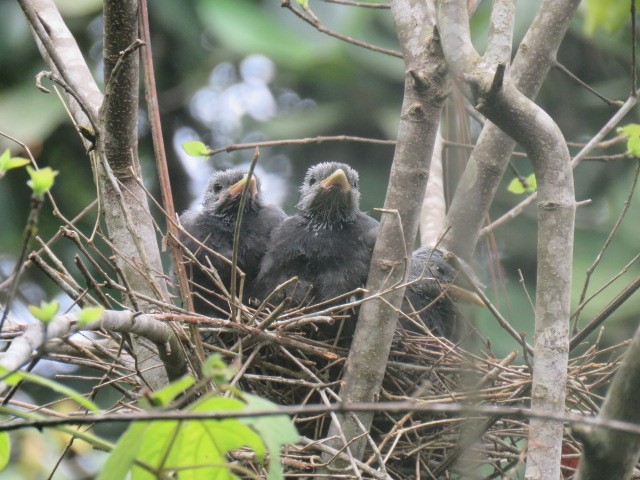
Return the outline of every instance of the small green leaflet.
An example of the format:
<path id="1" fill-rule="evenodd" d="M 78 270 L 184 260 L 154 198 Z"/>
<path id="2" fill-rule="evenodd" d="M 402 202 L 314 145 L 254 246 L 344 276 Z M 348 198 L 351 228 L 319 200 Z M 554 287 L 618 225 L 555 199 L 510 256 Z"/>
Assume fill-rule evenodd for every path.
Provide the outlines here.
<path id="1" fill-rule="evenodd" d="M 167 407 L 171 401 L 172 401 L 178 396 L 183 393 L 195 383 L 195 378 L 191 375 L 184 375 L 184 376 L 172 382 L 168 385 L 152 394 L 152 401 L 155 406 L 163 407 Z"/>
<path id="2" fill-rule="evenodd" d="M 518 178 L 514 178 L 509 184 L 507 188 L 509 192 L 516 194 L 531 193 L 535 192 L 537 188 L 537 183 L 535 175 L 533 173 L 527 177 L 526 177 L 525 181 L 527 185 L 525 186 L 522 181 Z"/>
<path id="3" fill-rule="evenodd" d="M 32 189 L 34 196 L 42 196 L 50 190 L 54 183 L 55 176 L 60 172 L 52 170 L 49 166 L 35 171 L 31 166 L 26 166 L 27 170 L 31 178 L 26 184 Z"/>
<path id="4" fill-rule="evenodd" d="M 0 155 L 0 179 L 4 176 L 8 170 L 17 168 L 30 164 L 29 160 L 24 158 L 18 157 L 11 157 L 10 150 L 6 149 L 2 155 Z"/>
<path id="5" fill-rule="evenodd" d="M 640 157 L 640 124 L 629 124 L 625 126 L 618 128 L 617 132 L 624 135 L 627 139 L 627 154 L 634 157 Z"/>
<path id="6" fill-rule="evenodd" d="M 198 157 L 205 156 L 209 156 L 211 152 L 209 148 L 203 143 L 199 141 L 190 141 L 182 144 L 183 150 L 190 156 Z"/>
<path id="7" fill-rule="evenodd" d="M 28 308 L 32 315 L 43 323 L 46 324 L 50 323 L 55 317 L 60 307 L 59 302 L 55 300 L 50 302 L 46 302 L 42 301 L 39 307 L 33 305 L 29 305 Z"/>
<path id="8" fill-rule="evenodd" d="M 85 307 L 78 313 L 77 318 L 77 323 L 83 326 L 96 321 L 99 320 L 104 312 L 104 307 L 98 306 L 94 307 Z"/>
<path id="9" fill-rule="evenodd" d="M 9 462 L 11 448 L 10 444 L 10 440 L 8 432 L 0 432 L 0 471 L 4 470 L 7 466 Z"/>
<path id="10" fill-rule="evenodd" d="M 11 373 L 4 367 L 0 367 L 0 376 L 8 375 L 2 380 L 9 386 L 13 386 L 24 380 L 37 384 L 71 399 L 91 411 L 98 412 L 100 411 L 99 407 L 94 403 L 83 396 L 74 390 L 53 380 L 28 372 L 21 370 L 17 370 Z"/>
<path id="11" fill-rule="evenodd" d="M 296 0 L 296 4 L 297 2 L 303 9 L 307 9 L 308 7 L 308 0 Z"/>

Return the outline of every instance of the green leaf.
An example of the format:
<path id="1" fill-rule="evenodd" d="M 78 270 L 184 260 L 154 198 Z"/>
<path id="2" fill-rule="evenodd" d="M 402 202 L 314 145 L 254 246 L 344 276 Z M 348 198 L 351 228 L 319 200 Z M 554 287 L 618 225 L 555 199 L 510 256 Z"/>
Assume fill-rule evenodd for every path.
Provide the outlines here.
<path id="1" fill-rule="evenodd" d="M 102 470 L 98 480 L 126 479 L 127 472 L 131 472 L 131 480 L 150 480 L 172 471 L 179 471 L 179 480 L 214 479 L 237 480 L 226 460 L 226 454 L 230 451 L 243 447 L 248 447 L 254 450 L 258 459 L 264 459 L 266 452 L 264 444 L 259 435 L 247 425 L 234 418 L 218 420 L 199 420 L 179 421 L 173 420 L 133 423 L 122 436 Z M 241 412 L 246 408 L 246 404 L 238 399 L 216 396 L 207 396 L 195 403 L 189 410 L 193 412 Z"/>
<path id="2" fill-rule="evenodd" d="M 508 191 L 515 194 L 532 193 L 536 191 L 537 187 L 537 183 L 536 179 L 535 174 L 531 174 L 525 179 L 526 187 L 523 183 L 519 178 L 514 178 L 509 184 L 507 188 Z"/>
<path id="3" fill-rule="evenodd" d="M 42 196 L 50 190 L 54 183 L 55 176 L 60 172 L 52 170 L 49 166 L 38 170 L 35 170 L 29 166 L 27 166 L 27 170 L 31 178 L 26 184 L 31 187 L 34 195 L 38 196 Z"/>
<path id="4" fill-rule="evenodd" d="M 146 433 L 151 428 L 152 424 L 148 422 L 134 422 L 120 438 L 101 470 L 96 480 L 115 480 L 124 479 L 134 463 L 141 447 Z"/>
<path id="5" fill-rule="evenodd" d="M 307 9 L 308 7 L 308 0 L 296 0 L 296 4 L 297 2 L 303 9 Z"/>
<path id="6" fill-rule="evenodd" d="M 184 375 L 184 376 L 172 382 L 165 387 L 153 393 L 152 397 L 154 406 L 165 407 L 179 395 L 183 393 L 195 383 L 195 378 L 190 375 Z"/>
<path id="7" fill-rule="evenodd" d="M 217 385 L 229 383 L 238 370 L 238 367 L 233 365 L 227 366 L 220 353 L 215 353 L 208 357 L 205 361 L 202 368 L 204 376 L 213 380 Z"/>
<path id="8" fill-rule="evenodd" d="M 197 141 L 190 141 L 182 144 L 184 151 L 190 156 L 199 157 L 203 156 L 207 156 L 210 154 L 210 150 L 203 142 Z"/>
<path id="9" fill-rule="evenodd" d="M 11 157 L 9 149 L 6 149 L 4 153 L 0 157 L 0 177 L 5 174 L 8 170 L 21 167 L 29 164 L 31 162 L 29 160 L 21 157 Z"/>
<path id="10" fill-rule="evenodd" d="M 99 320 L 105 311 L 104 307 L 98 306 L 93 307 L 85 307 L 78 313 L 77 318 L 77 323 L 80 325 L 86 325 L 93 322 Z"/>
<path id="11" fill-rule="evenodd" d="M 631 156 L 640 157 L 640 124 L 629 124 L 624 126 L 617 129 L 617 132 L 623 134 L 627 139 L 627 153 Z"/>
<path id="12" fill-rule="evenodd" d="M 54 300 L 50 302 L 46 302 L 42 301 L 39 308 L 30 304 L 28 308 L 32 315 L 43 323 L 46 324 L 50 323 L 55 317 L 58 311 L 60 306 L 58 300 Z"/>
<path id="13" fill-rule="evenodd" d="M 8 432 L 0 432 L 0 471 L 4 470 L 7 466 L 9 462 L 11 449 L 10 440 Z"/>
<path id="14" fill-rule="evenodd" d="M 55 392 L 60 394 L 73 400 L 90 411 L 99 412 L 100 410 L 97 405 L 74 390 L 64 385 L 50 379 L 28 372 L 22 370 L 18 370 L 7 375 L 10 371 L 4 367 L 0 366 L 0 376 L 8 375 L 2 380 L 8 385 L 13 386 L 23 380 L 31 382 L 50 389 Z"/>
<path id="15" fill-rule="evenodd" d="M 283 475 L 282 466 L 280 460 L 280 451 L 282 446 L 286 444 L 297 443 L 299 435 L 290 418 L 286 415 L 277 415 L 275 416 L 249 417 L 240 419 L 240 421 L 256 430 L 266 445 L 270 453 L 271 457 L 269 468 L 269 480 L 279 480 L 283 479 Z M 243 398 L 247 403 L 247 411 L 270 411 L 277 410 L 277 405 L 267 400 L 257 396 L 249 394 L 243 394 Z"/>

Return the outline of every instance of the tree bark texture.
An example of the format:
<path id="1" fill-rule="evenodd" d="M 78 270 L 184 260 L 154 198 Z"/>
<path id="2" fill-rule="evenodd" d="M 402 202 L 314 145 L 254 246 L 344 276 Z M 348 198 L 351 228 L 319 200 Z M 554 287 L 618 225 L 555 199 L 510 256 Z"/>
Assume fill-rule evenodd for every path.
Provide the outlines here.
<path id="1" fill-rule="evenodd" d="M 79 100 L 69 95 L 67 99 L 75 122 L 82 127 L 97 127 L 95 150 L 92 154 L 102 208 L 113 251 L 131 288 L 147 296 L 167 299 L 158 244 L 141 179 L 137 156 L 138 72 L 137 53 L 120 54 L 137 39 L 137 2 L 132 0 L 122 1 L 105 1 L 105 74 L 107 88 L 106 97 L 100 92 L 72 35 L 66 26 L 52 0 L 18 0 L 37 38 L 43 57 L 51 69 L 61 77 Z M 170 376 L 178 376 L 187 369 L 181 350 L 169 351 L 163 344 L 159 349 Z M 167 383 L 167 375 L 163 368 L 152 368 L 146 379 L 148 384 L 157 387 Z M 121 58 L 121 63 L 112 79 L 113 69 Z M 156 352 L 151 352 L 156 359 L 151 367 L 159 365 Z"/>
<path id="2" fill-rule="evenodd" d="M 515 142 L 494 124 L 488 121 L 480 136 L 458 185 L 446 219 L 442 246 L 468 261 L 472 256 L 476 246 L 482 224 L 488 213 L 497 189 L 507 167 Z M 510 71 L 514 84 L 523 94 L 532 99 L 536 97 L 550 69 L 555 62 L 557 51 L 581 0 L 545 0 L 521 43 Z"/>
<path id="3" fill-rule="evenodd" d="M 374 250 L 366 289 L 373 294 L 395 287 L 406 281 L 409 270 L 409 263 L 416 239 L 421 207 L 429 172 L 429 166 L 443 104 L 448 92 L 445 69 L 439 40 L 433 28 L 433 16 L 429 15 L 428 2 L 417 0 L 397 0 L 391 2 L 391 9 L 405 60 L 405 88 L 397 141 L 384 208 L 380 231 Z M 346 402 L 373 402 L 380 390 L 397 321 L 398 311 L 404 295 L 404 288 L 397 288 L 362 305 L 340 392 L 341 399 Z M 362 425 L 367 432 L 374 417 L 370 414 L 357 414 L 358 420 L 349 415 L 339 416 L 340 425 L 333 422 L 328 436 L 344 434 L 345 440 L 350 441 L 363 433 Z M 362 457 L 366 440 L 360 439 L 348 445 L 355 459 Z M 342 441 L 336 441 L 334 447 L 343 448 Z"/>
<path id="4" fill-rule="evenodd" d="M 462 89 L 471 100 L 477 102 L 476 108 L 523 147 L 531 160 L 538 183 L 538 220 L 537 285 L 532 394 L 532 409 L 560 413 L 564 413 L 569 340 L 569 319 L 575 209 L 573 178 L 568 149 L 560 130 L 550 117 L 516 88 L 508 73 L 505 52 L 498 47 L 486 49 L 490 56 L 480 57 L 471 44 L 467 11 L 463 0 L 439 0 L 438 5 L 438 24 L 443 40 L 443 47 L 450 70 L 457 79 L 463 81 Z M 559 422 L 533 418 L 530 423 L 526 478 L 531 480 L 559 478 L 563 427 Z M 493 30 L 490 40 L 495 41 L 512 30 L 514 6 L 511 0 L 495 1 L 492 18 L 507 23 L 510 28 Z"/>

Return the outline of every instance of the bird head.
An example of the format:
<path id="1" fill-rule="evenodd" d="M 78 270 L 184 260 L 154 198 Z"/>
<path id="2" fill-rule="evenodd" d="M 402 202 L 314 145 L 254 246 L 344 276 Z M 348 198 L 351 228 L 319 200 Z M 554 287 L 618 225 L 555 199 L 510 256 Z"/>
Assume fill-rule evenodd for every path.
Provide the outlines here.
<path id="1" fill-rule="evenodd" d="M 249 180 L 246 172 L 231 170 L 215 171 L 209 181 L 205 194 L 203 204 L 204 209 L 212 212 L 217 215 L 237 214 L 243 190 L 248 182 L 248 190 L 245 205 L 245 211 L 250 210 L 255 210 L 261 206 L 260 183 L 254 174 Z"/>
<path id="2" fill-rule="evenodd" d="M 478 294 L 474 292 L 474 286 L 452 265 L 445 259 L 446 251 L 424 246 L 416 250 L 413 254 L 409 281 L 414 283 L 409 286 L 412 291 L 431 301 L 436 300 L 439 296 L 444 295 L 455 302 L 459 301 L 484 307 L 484 303 Z M 482 284 L 473 278 L 475 284 L 483 288 Z M 471 269 L 466 269 L 469 273 Z"/>
<path id="3" fill-rule="evenodd" d="M 354 220 L 360 211 L 359 206 L 360 193 L 358 187 L 358 173 L 346 164 L 334 162 L 325 162 L 313 166 L 308 170 L 301 188 L 301 197 L 297 207 L 303 215 L 311 219 L 315 224 L 330 228 L 335 225 Z"/>

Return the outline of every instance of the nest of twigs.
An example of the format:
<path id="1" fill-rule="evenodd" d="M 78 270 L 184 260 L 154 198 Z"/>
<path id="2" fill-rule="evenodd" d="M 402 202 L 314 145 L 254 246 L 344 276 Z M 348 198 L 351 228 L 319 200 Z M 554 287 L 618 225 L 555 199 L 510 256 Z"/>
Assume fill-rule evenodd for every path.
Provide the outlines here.
<path id="1" fill-rule="evenodd" d="M 222 314 L 215 317 L 194 316 L 167 302 L 155 301 L 155 308 L 168 314 L 175 328 L 186 333 L 188 324 L 197 324 L 205 341 L 206 353 L 220 352 L 227 362 L 239 365 L 233 384 L 283 405 L 334 404 L 339 401 L 340 380 L 348 352 L 348 344 L 334 326 L 346 317 L 345 307 L 273 309 L 262 306 L 256 309 L 240 304 L 234 308 L 235 321 Z M 430 411 L 382 411 L 375 414 L 363 462 L 350 461 L 359 471 L 359 478 L 425 479 L 436 478 L 515 478 L 526 457 L 527 419 L 444 411 Z M 514 352 L 502 359 L 494 355 L 489 344 L 470 327 L 474 337 L 456 345 L 444 339 L 401 330 L 397 332 L 379 401 L 405 402 L 415 405 L 483 405 L 529 407 L 531 370 L 521 344 L 514 339 Z M 87 336 L 95 346 L 101 338 L 111 342 L 108 350 L 103 346 L 93 351 L 66 339 L 67 346 L 48 353 L 49 358 L 96 369 L 106 380 L 93 389 L 108 385 L 122 392 L 125 399 L 118 408 L 128 408 L 127 398 L 135 403 L 137 392 L 145 389 L 135 369 L 119 359 L 119 355 L 133 355 L 122 336 L 104 331 Z M 570 360 L 566 409 L 595 415 L 602 400 L 601 394 L 618 366 L 623 344 L 605 349 L 593 347 Z M 336 452 L 325 440 L 332 413 L 297 414 L 294 419 L 302 437 L 300 443 L 286 449 L 283 460 L 289 478 L 313 476 L 328 454 L 348 455 L 348 448 Z M 100 299 L 106 308 L 121 309 L 122 305 L 108 293 L 109 289 L 125 297 L 136 298 L 118 274 L 110 274 L 106 269 L 85 277 L 86 288 L 74 282 L 75 291 L 84 293 L 76 301 L 81 302 L 91 296 Z M 570 478 L 581 447 L 566 431 L 564 475 Z M 73 276 L 48 265 L 37 253 L 31 259 L 55 281 L 57 274 L 70 283 Z M 335 478 L 358 478 L 351 468 L 330 474 Z M 3 331 L 4 340 L 20 335 L 21 327 Z M 323 338 L 319 333 L 337 330 L 336 338 Z M 100 281 L 106 293 L 94 291 Z M 247 456 L 240 452 L 237 459 L 245 461 Z M 254 465 L 257 474 L 264 473 L 260 466 Z"/>
<path id="2" fill-rule="evenodd" d="M 436 412 L 387 411 L 376 413 L 364 461 L 356 463 L 362 478 L 414 479 L 419 478 L 506 478 L 516 474 L 526 459 L 527 420 L 466 413 L 437 412 L 437 407 L 443 404 L 482 405 L 529 407 L 530 399 L 531 369 L 527 357 L 522 355 L 522 346 L 514 343 L 515 350 L 505 358 L 495 357 L 489 345 L 479 338 L 456 345 L 445 339 L 398 329 L 379 401 L 410 402 L 421 406 L 434 405 Z M 237 327 L 222 326 L 203 327 L 214 340 L 206 346 L 231 358 L 241 358 L 238 379 L 242 388 L 284 405 L 329 404 L 339 401 L 340 381 L 348 350 L 340 339 L 312 340 L 327 322 L 341 321 L 328 316 L 339 308 L 329 312 L 308 313 L 303 309 L 286 311 L 264 331 L 273 336 L 269 339 L 237 333 Z M 596 415 L 602 399 L 600 395 L 620 362 L 622 344 L 603 350 L 593 347 L 570 361 L 566 409 Z M 311 474 L 321 462 L 321 453 L 335 453 L 325 443 L 331 413 L 312 413 L 293 417 L 303 438 L 302 447 L 290 447 L 284 459 L 293 478 Z M 573 474 L 580 454 L 580 446 L 567 431 L 565 436 L 563 472 L 567 479 Z M 271 318 L 268 310 L 246 318 L 258 324 Z M 358 478 L 350 468 L 331 472 L 341 478 Z"/>

